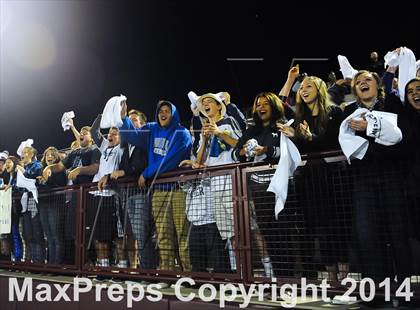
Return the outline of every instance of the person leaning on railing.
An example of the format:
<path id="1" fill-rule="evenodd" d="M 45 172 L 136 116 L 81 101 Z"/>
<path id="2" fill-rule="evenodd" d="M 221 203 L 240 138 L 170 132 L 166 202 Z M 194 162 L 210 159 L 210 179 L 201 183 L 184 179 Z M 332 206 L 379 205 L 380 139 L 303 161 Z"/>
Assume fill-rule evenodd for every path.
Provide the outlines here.
<path id="1" fill-rule="evenodd" d="M 20 262 L 23 256 L 23 246 L 19 226 L 21 215 L 22 208 L 21 203 L 12 197 L 11 229 L 11 233 L 7 235 L 4 239 L 1 239 L 1 253 L 5 259 L 10 260 L 11 257 L 13 261 Z M 8 156 L 5 162 L 4 167 L 4 172 L 0 177 L 3 178 L 4 186 L 1 190 L 7 191 L 11 189 L 14 194 L 17 190 L 16 183 L 16 178 L 17 174 L 15 169 L 19 161 L 15 156 Z M 12 257 L 9 255 L 12 254 Z"/>
<path id="2" fill-rule="evenodd" d="M 288 127 L 280 124 L 279 127 L 282 132 L 293 140 L 301 153 L 319 152 L 337 149 L 339 148 L 338 137 L 340 125 L 343 120 L 343 112 L 340 107 L 332 102 L 329 95 L 326 83 L 320 78 L 313 76 L 307 76 L 303 80 L 296 94 L 295 116 L 295 120 L 292 126 Z M 335 230 L 333 235 L 340 235 L 339 228 L 334 228 L 332 219 L 337 217 L 336 211 L 334 206 L 329 207 L 327 204 L 319 205 L 314 205 L 313 202 L 318 200 L 313 198 L 301 199 L 301 203 L 309 202 L 308 206 L 301 208 L 304 213 L 306 227 L 313 235 L 317 235 L 320 243 L 322 260 L 331 280 L 337 280 L 337 263 L 336 258 L 338 255 L 334 251 L 331 245 L 332 240 L 329 236 L 330 232 L 321 231 L 320 229 L 329 228 L 329 231 Z M 319 195 L 309 188 L 303 191 L 311 195 Z M 339 266 L 347 265 L 347 262 L 338 262 Z M 307 173 L 311 173 L 310 169 L 303 169 Z M 314 240 L 311 239 L 309 243 L 314 244 Z M 340 260 L 346 260 L 343 256 Z M 333 183 L 327 186 L 332 187 Z"/>
<path id="3" fill-rule="evenodd" d="M 62 264 L 64 256 L 64 216 L 65 194 L 45 194 L 39 196 L 40 205 L 39 212 L 40 212 L 42 228 L 45 234 L 47 241 L 47 247 L 48 251 L 47 260 L 48 264 Z M 46 178 L 42 176 L 37 177 L 40 184 L 39 189 L 50 190 L 56 187 L 62 187 L 67 185 L 67 177 L 65 171 L 58 171 L 60 172 L 53 173 Z M 54 147 L 48 147 L 44 152 L 41 161 L 43 168 L 57 163 L 61 161 L 58 150 Z"/>
<path id="4" fill-rule="evenodd" d="M 39 206 L 33 196 L 32 192 L 28 192 L 24 203 L 26 207 L 23 213 L 23 237 L 26 249 L 30 249 L 30 259 L 35 263 L 45 263 L 45 256 L 44 231 L 43 233 L 40 217 Z M 35 148 L 31 147 L 25 147 L 22 152 L 21 162 L 16 166 L 16 170 L 22 172 L 25 177 L 29 179 L 35 179 L 42 174 L 42 165 L 36 158 L 37 152 Z"/>
<path id="5" fill-rule="evenodd" d="M 94 195 L 89 200 L 90 204 L 87 214 L 87 224 L 91 229 L 90 233 L 92 237 L 90 240 L 94 240 L 97 260 L 97 265 L 103 267 L 110 267 L 111 242 L 115 240 L 117 259 L 117 266 L 123 268 L 128 268 L 128 262 L 124 252 L 123 238 L 125 230 L 123 211 L 120 205 L 118 196 L 114 189 L 109 189 L 105 187 L 110 174 L 118 169 L 124 150 L 120 144 L 120 136 L 118 128 L 114 127 L 110 127 L 106 139 L 102 137 L 99 126 L 102 117 L 100 114 L 95 120 L 91 128 L 91 134 L 101 153 L 100 161 L 98 171 L 93 178 L 93 182 L 97 182 L 98 191 L 89 192 Z"/>
<path id="6" fill-rule="evenodd" d="M 6 166 L 5 164 L 9 154 L 8 151 L 2 151 L 4 152 L 0 152 L 0 191 L 4 191 L 9 189 L 10 186 L 7 186 L 10 180 L 10 175 L 7 171 Z M 4 233 L 0 234 L 0 261 L 3 260 L 10 260 L 10 256 L 11 252 L 10 247 L 11 243 L 10 242 L 10 238 L 9 238 L 11 234 L 7 234 Z M 2 208 L 2 205 L 3 201 L 0 201 L 0 205 Z"/>
<path id="7" fill-rule="evenodd" d="M 232 192 L 230 176 L 216 176 L 205 180 L 201 180 L 201 184 L 197 187 L 202 189 L 203 199 L 199 202 L 193 200 L 189 196 L 187 210 L 188 217 L 192 224 L 189 243 L 192 271 L 203 272 L 210 268 L 215 272 L 224 272 L 236 270 L 236 260 L 234 252 L 234 234 Z M 192 164 L 193 168 L 234 163 L 231 153 L 241 135 L 241 129 L 234 117 L 226 115 L 226 107 L 223 102 L 221 94 L 208 93 L 201 96 L 197 99 L 197 109 L 204 116 L 201 131 L 197 160 L 192 163 L 187 160 L 180 164 Z"/>
<path id="8" fill-rule="evenodd" d="M 192 147 L 191 138 L 187 129 L 180 124 L 180 116 L 175 106 L 170 101 L 160 100 L 156 109 L 156 122 L 149 122 L 140 129 L 134 127 L 132 122 L 127 116 L 127 104 L 123 105 L 121 113 L 123 124 L 119 129 L 123 140 L 140 148 L 148 153 L 148 165 L 139 177 L 138 184 L 140 188 L 145 188 L 147 180 L 152 180 L 162 173 L 176 169 L 181 161 L 188 158 Z M 187 271 L 191 270 L 189 257 L 187 237 L 189 226 L 185 213 L 185 193 L 174 188 L 174 184 L 165 184 L 157 185 L 153 184 L 152 211 L 157 231 L 160 261 L 159 266 L 161 270 L 175 270 L 175 255 L 180 257 L 179 265 L 182 270 Z M 175 228 L 176 236 L 172 233 Z"/>
<path id="9" fill-rule="evenodd" d="M 420 78 L 416 77 L 408 82 L 405 88 L 405 96 L 403 112 L 401 115 L 401 128 L 403 136 L 402 145 L 403 152 L 402 157 L 406 163 L 405 183 L 405 187 L 408 197 L 408 213 L 407 220 L 410 228 L 408 232 L 411 239 L 420 240 L 420 230 L 417 228 L 420 227 L 420 146 Z M 415 243 L 411 242 L 414 246 L 413 251 L 419 251 L 418 245 L 416 249 Z M 418 263 L 414 266 L 418 269 Z"/>
<path id="10" fill-rule="evenodd" d="M 128 190 L 129 194 L 127 203 L 131 229 L 135 239 L 138 243 L 138 250 L 134 253 L 140 263 L 141 268 L 148 269 L 157 269 L 158 258 L 153 239 L 153 222 L 149 199 L 144 191 L 143 187 L 138 191 L 134 191 Z M 118 170 L 111 173 L 110 178 L 116 180 L 123 177 L 136 177 L 137 180 L 147 166 L 147 151 L 128 143 L 123 142 L 124 152 L 122 156 L 121 162 Z M 135 110 L 129 110 L 128 115 L 135 128 L 140 128 L 147 124 L 147 119 L 143 112 Z M 130 262 L 132 268 L 135 267 L 134 263 L 135 259 L 133 257 Z M 135 246 L 133 244 L 130 249 L 135 250 Z M 129 238 L 126 242 L 130 242 Z"/>
<path id="11" fill-rule="evenodd" d="M 353 224 L 355 244 L 359 261 L 359 269 L 363 277 L 371 277 L 378 283 L 386 277 L 394 278 L 396 274 L 399 282 L 409 275 L 410 257 L 407 235 L 405 231 L 404 219 L 406 218 L 406 201 L 403 177 L 398 159 L 401 155 L 399 145 L 395 145 L 398 141 L 393 141 L 385 145 L 379 140 L 387 140 L 387 132 L 380 123 L 380 139 L 368 135 L 368 123 L 364 115 L 360 118 L 352 118 L 345 120 L 350 128 L 354 130 L 357 135 L 367 140 L 369 144 L 366 154 L 362 160 L 354 159 L 350 167 L 353 177 L 353 199 L 352 203 L 354 215 Z M 401 116 L 402 104 L 399 98 L 392 93 L 385 94 L 384 90 L 380 85 L 380 77 L 375 73 L 363 70 L 355 75 L 352 81 L 352 89 L 356 97 L 356 101 L 347 105 L 344 111 L 345 117 L 348 117 L 359 108 L 365 108 L 370 111 L 389 112 Z M 384 258 L 390 255 L 395 267 L 391 267 Z M 393 133 L 399 131 L 399 127 L 393 127 L 387 130 L 395 137 Z M 387 227 L 386 240 L 380 234 Z"/>
<path id="12" fill-rule="evenodd" d="M 89 125 L 81 128 L 79 137 L 80 141 L 80 148 L 72 149 L 65 159 L 59 162 L 45 167 L 42 173 L 43 177 L 47 179 L 49 175 L 62 171 L 66 171 L 68 178 L 68 185 L 77 185 L 91 183 L 94 175 L 98 172 L 100 153 L 96 145 L 94 147 Z M 70 201 L 70 207 L 65 208 L 65 225 L 64 229 L 65 249 L 65 254 L 64 259 L 66 263 L 74 264 L 75 251 L 74 244 L 76 231 L 75 230 L 76 224 L 75 220 L 76 216 L 76 206 L 75 195 L 72 195 Z"/>
<path id="13" fill-rule="evenodd" d="M 284 123 L 287 121 L 285 117 L 284 108 L 284 104 L 276 94 L 269 92 L 264 92 L 259 94 L 255 97 L 252 109 L 253 120 L 255 125 L 248 127 L 240 138 L 232 154 L 233 158 L 242 162 L 250 161 L 255 162 L 263 162 L 274 164 L 278 162 L 280 155 L 280 134 L 277 126 L 277 122 Z M 249 191 L 250 197 L 249 201 L 251 214 L 251 228 L 256 241 L 256 247 L 264 267 L 264 275 L 268 277 L 274 276 L 272 261 L 280 260 L 273 231 L 275 229 L 274 208 L 274 197 L 270 197 L 269 197 L 265 191 L 273 173 L 253 173 L 249 181 Z M 287 84 L 292 84 L 298 72 L 296 67 L 289 72 L 289 80 Z M 250 146 L 253 140 L 255 145 L 250 150 Z M 268 201 L 273 198 L 273 201 Z"/>

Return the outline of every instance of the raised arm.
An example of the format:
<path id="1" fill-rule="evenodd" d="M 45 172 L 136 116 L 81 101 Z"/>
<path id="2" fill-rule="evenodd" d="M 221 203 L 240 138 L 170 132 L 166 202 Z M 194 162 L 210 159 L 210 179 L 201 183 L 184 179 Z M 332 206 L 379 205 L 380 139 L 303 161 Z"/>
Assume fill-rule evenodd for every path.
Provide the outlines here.
<path id="1" fill-rule="evenodd" d="M 299 68 L 298 66 L 294 66 L 289 70 L 287 79 L 280 92 L 279 91 L 279 96 L 280 98 L 285 97 L 287 98 L 289 95 L 294 83 L 295 83 L 296 79 L 299 75 Z"/>
<path id="2" fill-rule="evenodd" d="M 97 146 L 100 147 L 103 141 L 104 140 L 100 131 L 100 124 L 102 117 L 102 116 L 100 113 L 96 118 L 91 127 L 90 133 L 91 133 L 92 138 Z"/>
<path id="3" fill-rule="evenodd" d="M 80 141 L 80 134 L 79 132 L 74 125 L 73 119 L 71 118 L 69 118 L 69 125 L 72 132 L 74 136 L 77 141 Z"/>
<path id="4" fill-rule="evenodd" d="M 143 150 L 147 150 L 149 142 L 150 130 L 149 123 L 144 126 L 140 129 L 139 128 L 135 128 L 131 121 L 128 117 L 123 118 L 123 123 L 119 130 L 122 141 L 123 141 L 136 146 Z"/>

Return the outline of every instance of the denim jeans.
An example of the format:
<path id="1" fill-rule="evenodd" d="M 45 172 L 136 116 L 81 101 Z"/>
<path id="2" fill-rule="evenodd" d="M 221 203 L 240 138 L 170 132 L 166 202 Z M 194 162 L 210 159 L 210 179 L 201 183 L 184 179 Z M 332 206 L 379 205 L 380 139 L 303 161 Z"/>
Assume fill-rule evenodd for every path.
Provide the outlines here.
<path id="1" fill-rule="evenodd" d="M 139 252 L 138 254 L 141 268 L 148 269 L 157 269 L 157 261 L 158 255 L 152 240 L 153 232 L 153 224 L 151 214 L 150 205 L 145 194 L 137 194 L 128 198 L 128 214 L 132 228 L 133 233 L 135 238 L 138 242 Z"/>
<path id="2" fill-rule="evenodd" d="M 41 223 L 39 211 L 33 218 L 30 211 L 26 211 L 23 215 L 23 237 L 26 245 L 26 249 L 30 248 L 30 255 L 32 262 L 37 263 L 44 263 L 45 257 L 45 241 Z"/>
<path id="3" fill-rule="evenodd" d="M 41 204 L 41 207 L 39 209 L 42 228 L 45 234 L 47 240 L 48 258 L 48 264 L 62 264 L 63 262 L 64 251 L 63 228 L 63 219 L 64 213 L 63 206 L 58 204 L 54 204 Z"/>

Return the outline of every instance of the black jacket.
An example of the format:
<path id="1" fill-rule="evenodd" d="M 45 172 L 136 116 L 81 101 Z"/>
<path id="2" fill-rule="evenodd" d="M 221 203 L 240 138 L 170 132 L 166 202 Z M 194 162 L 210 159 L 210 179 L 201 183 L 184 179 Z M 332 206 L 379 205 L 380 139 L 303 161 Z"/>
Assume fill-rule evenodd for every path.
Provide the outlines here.
<path id="1" fill-rule="evenodd" d="M 50 176 L 45 184 L 41 184 L 40 187 L 42 189 L 49 189 L 57 187 L 62 187 L 67 185 L 67 178 L 66 171 L 59 171 L 61 172 L 54 173 Z"/>
<path id="2" fill-rule="evenodd" d="M 238 154 L 248 140 L 253 139 L 257 140 L 258 144 L 261 146 L 266 146 L 268 149 L 266 153 L 266 157 L 263 162 L 270 163 L 277 163 L 280 155 L 280 134 L 278 130 L 275 126 L 270 126 L 259 128 L 254 126 L 250 126 L 249 128 L 244 131 L 242 137 L 238 141 L 232 155 L 234 160 L 238 160 L 242 162 L 248 161 L 247 160 L 246 156 L 241 156 Z"/>
<path id="3" fill-rule="evenodd" d="M 129 145 L 128 143 L 123 143 L 122 146 L 124 150 L 119 167 L 121 171 L 124 170 L 126 177 L 136 177 L 140 176 L 143 171 L 147 166 L 147 152 L 144 151 L 137 147 Z"/>
<path id="4" fill-rule="evenodd" d="M 308 141 L 296 135 L 293 140 L 301 153 L 306 153 L 327 151 L 336 150 L 340 149 L 338 139 L 339 129 L 342 122 L 344 118 L 342 110 L 337 106 L 333 106 L 329 113 L 327 126 L 323 132 L 318 132 L 315 128 L 316 118 L 309 114 L 304 117 L 304 119 L 308 124 L 312 134 L 312 141 Z M 295 122 L 295 131 L 299 124 Z"/>

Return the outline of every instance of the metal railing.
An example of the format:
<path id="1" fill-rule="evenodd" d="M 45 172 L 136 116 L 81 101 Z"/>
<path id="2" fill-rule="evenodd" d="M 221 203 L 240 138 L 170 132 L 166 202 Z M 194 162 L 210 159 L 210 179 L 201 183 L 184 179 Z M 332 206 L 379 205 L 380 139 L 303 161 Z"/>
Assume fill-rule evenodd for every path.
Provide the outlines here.
<path id="1" fill-rule="evenodd" d="M 21 218 L 20 231 L 25 255 L 18 259 L 0 261 L 0 267 L 19 270 L 34 270 L 55 273 L 68 273 L 137 279 L 174 280 L 182 276 L 190 276 L 199 281 L 212 282 L 232 281 L 245 283 L 268 282 L 275 276 L 277 282 L 299 282 L 302 276 L 315 283 L 326 277 L 338 289 L 341 278 L 349 276 L 357 280 L 368 276 L 378 281 L 384 277 L 411 277 L 413 285 L 419 281 L 419 239 L 418 226 L 420 219 L 418 160 L 386 155 L 348 164 L 340 152 L 304 155 L 304 163 L 289 180 L 288 199 L 277 221 L 274 217 L 274 194 L 265 192 L 276 167 L 259 164 L 242 164 L 211 167 L 204 170 L 178 170 L 160 176 L 151 188 L 139 189 L 135 180 L 121 180 L 111 185 L 106 193 L 98 193 L 95 183 L 40 192 L 39 213 L 56 208 L 49 225 L 40 227 L 58 228 L 43 234 L 44 264 L 27 256 L 30 241 L 26 241 Z M 53 246 L 51 232 L 60 235 L 58 242 L 64 246 L 64 255 L 51 257 Z M 54 224 L 54 214 L 58 217 L 63 225 Z M 16 197 L 14 205 L 18 205 L 20 197 Z"/>

